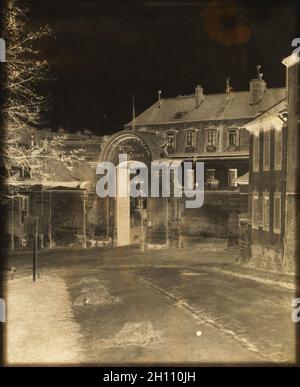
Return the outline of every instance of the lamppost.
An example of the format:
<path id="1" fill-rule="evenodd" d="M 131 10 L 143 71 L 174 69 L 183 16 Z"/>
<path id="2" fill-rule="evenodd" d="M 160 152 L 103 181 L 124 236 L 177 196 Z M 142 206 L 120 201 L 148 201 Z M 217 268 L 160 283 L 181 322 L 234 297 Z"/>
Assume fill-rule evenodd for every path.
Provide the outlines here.
<path id="1" fill-rule="evenodd" d="M 86 249 L 87 247 L 86 229 L 86 197 L 86 191 L 83 191 L 83 248 Z"/>
<path id="2" fill-rule="evenodd" d="M 50 188 L 49 195 L 49 246 L 51 250 L 53 247 L 52 229 L 52 191 Z"/>
<path id="3" fill-rule="evenodd" d="M 169 247 L 169 206 L 168 197 L 166 197 L 165 200 L 165 212 L 166 234 L 166 247 Z"/>
<path id="4" fill-rule="evenodd" d="M 178 207 L 178 248 L 182 247 L 181 236 L 181 199 L 179 198 L 177 199 Z"/>
<path id="5" fill-rule="evenodd" d="M 140 209 L 141 227 L 141 250 L 144 251 L 145 249 L 145 238 L 144 221 L 144 205 L 143 198 L 141 195 L 140 200 Z"/>
<path id="6" fill-rule="evenodd" d="M 33 282 L 37 281 L 36 280 L 37 268 L 37 260 L 38 242 L 38 236 L 39 226 L 38 221 L 38 217 L 37 215 L 34 219 L 33 236 Z"/>
<path id="7" fill-rule="evenodd" d="M 107 242 L 109 242 L 110 238 L 110 200 L 108 195 L 105 199 L 106 207 L 106 230 Z"/>

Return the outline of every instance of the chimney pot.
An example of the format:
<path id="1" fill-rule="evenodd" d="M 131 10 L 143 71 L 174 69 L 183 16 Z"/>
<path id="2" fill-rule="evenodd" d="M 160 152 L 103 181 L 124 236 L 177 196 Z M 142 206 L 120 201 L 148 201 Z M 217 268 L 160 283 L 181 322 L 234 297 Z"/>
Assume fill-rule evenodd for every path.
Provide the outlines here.
<path id="1" fill-rule="evenodd" d="M 195 89 L 195 99 L 196 107 L 198 108 L 202 102 L 204 98 L 204 94 L 203 87 L 199 85 L 197 85 Z"/>
<path id="2" fill-rule="evenodd" d="M 226 80 L 226 91 L 225 89 L 226 94 L 231 94 L 232 88 L 230 85 L 231 76 L 230 78 L 229 76 Z"/>
<path id="3" fill-rule="evenodd" d="M 160 109 L 161 105 L 161 95 L 162 91 L 160 90 L 158 90 L 158 106 Z"/>
<path id="4" fill-rule="evenodd" d="M 250 104 L 255 104 L 259 103 L 262 99 L 267 87 L 265 80 L 263 79 L 263 75 L 260 71 L 261 66 L 260 65 L 256 67 L 257 69 L 257 78 L 250 81 Z"/>

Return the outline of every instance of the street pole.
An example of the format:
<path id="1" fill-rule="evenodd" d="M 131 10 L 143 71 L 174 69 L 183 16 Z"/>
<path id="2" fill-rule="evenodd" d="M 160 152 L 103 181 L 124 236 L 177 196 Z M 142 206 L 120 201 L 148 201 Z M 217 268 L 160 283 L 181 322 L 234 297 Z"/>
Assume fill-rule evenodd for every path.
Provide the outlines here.
<path id="1" fill-rule="evenodd" d="M 53 246 L 52 235 L 52 191 L 50 188 L 49 195 L 49 244 L 50 250 Z"/>
<path id="2" fill-rule="evenodd" d="M 144 232 L 145 234 L 144 225 L 144 206 L 143 199 L 144 198 L 140 197 L 140 207 L 141 225 L 141 250 L 144 251 L 145 249 L 145 237 Z"/>
<path id="3" fill-rule="evenodd" d="M 181 245 L 181 200 L 180 198 L 176 199 L 178 200 L 178 246 L 180 249 Z"/>
<path id="4" fill-rule="evenodd" d="M 44 190 L 43 185 L 41 190 L 42 204 L 41 213 L 42 219 L 42 223 L 44 226 Z M 40 248 L 43 249 L 44 247 L 44 229 L 42 229 L 42 231 L 40 235 L 41 241 L 41 243 Z"/>
<path id="5" fill-rule="evenodd" d="M 169 247 L 169 210 L 168 205 L 169 207 L 168 198 L 167 196 L 165 199 L 166 204 L 165 213 L 166 229 L 166 246 Z"/>
<path id="6" fill-rule="evenodd" d="M 36 280 L 37 268 L 37 259 L 38 241 L 38 217 L 36 217 L 34 221 L 34 228 L 33 253 L 33 282 L 37 281 Z"/>
<path id="7" fill-rule="evenodd" d="M 109 232 L 110 211 L 110 207 L 109 198 L 108 195 L 105 199 L 106 203 L 106 228 L 107 242 L 109 242 L 110 233 Z"/>
<path id="8" fill-rule="evenodd" d="M 15 246 L 14 245 L 14 197 L 12 194 L 11 214 L 11 250 L 13 251 Z"/>
<path id="9" fill-rule="evenodd" d="M 87 248 L 86 233 L 86 193 L 84 190 L 83 195 L 83 248 L 85 249 Z"/>

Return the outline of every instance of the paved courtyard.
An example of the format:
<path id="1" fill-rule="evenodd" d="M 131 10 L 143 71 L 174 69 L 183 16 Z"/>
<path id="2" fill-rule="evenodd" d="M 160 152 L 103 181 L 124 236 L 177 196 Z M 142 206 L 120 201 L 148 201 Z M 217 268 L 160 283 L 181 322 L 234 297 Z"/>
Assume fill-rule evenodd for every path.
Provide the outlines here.
<path id="1" fill-rule="evenodd" d="M 10 264 L 17 268 L 16 280 L 8 280 L 8 308 L 7 335 L 10 339 L 8 360 L 12 364 L 60 363 L 113 364 L 166 363 L 180 364 L 185 363 L 201 364 L 210 363 L 266 363 L 295 361 L 295 324 L 291 319 L 291 302 L 295 295 L 293 280 L 290 276 L 271 275 L 235 267 L 233 251 L 217 252 L 209 249 L 148 251 L 142 252 L 136 248 L 121 248 L 115 249 L 104 248 L 89 250 L 54 251 L 40 254 L 38 266 L 42 276 L 34 285 L 31 281 L 31 254 L 15 254 L 10 256 Z"/>

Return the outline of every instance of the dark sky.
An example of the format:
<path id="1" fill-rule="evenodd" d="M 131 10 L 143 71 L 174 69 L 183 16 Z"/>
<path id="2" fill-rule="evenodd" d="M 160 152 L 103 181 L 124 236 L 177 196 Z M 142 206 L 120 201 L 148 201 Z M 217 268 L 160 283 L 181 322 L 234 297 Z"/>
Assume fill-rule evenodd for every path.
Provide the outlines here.
<path id="1" fill-rule="evenodd" d="M 169 1 L 107 2 L 96 0 L 31 0 L 32 18 L 32 28 L 47 23 L 54 31 L 57 37 L 44 43 L 42 53 L 50 59 L 57 80 L 53 88 L 53 111 L 50 124 L 54 128 L 62 126 L 71 131 L 89 129 L 99 134 L 111 133 L 121 129 L 131 118 L 133 92 L 135 96 L 136 113 L 140 113 L 157 99 L 157 89 L 162 90 L 162 97 L 170 97 L 182 94 L 192 94 L 197 83 L 202 85 L 206 93 L 225 91 L 226 78 L 230 76 L 233 90 L 249 89 L 249 79 L 256 75 L 255 65 L 261 64 L 263 73 L 269 87 L 284 86 L 284 67 L 280 61 L 292 52 L 291 41 L 300 34 L 297 23 L 298 13 L 296 7 L 297 1 L 222 1 L 218 3 L 214 1 L 181 2 Z"/>

